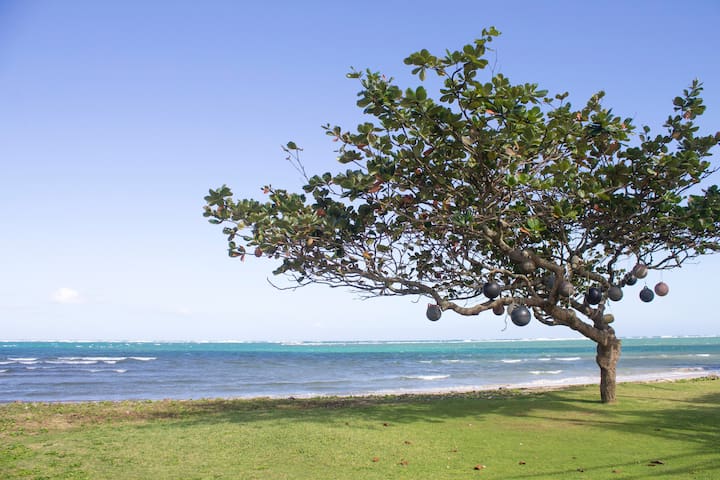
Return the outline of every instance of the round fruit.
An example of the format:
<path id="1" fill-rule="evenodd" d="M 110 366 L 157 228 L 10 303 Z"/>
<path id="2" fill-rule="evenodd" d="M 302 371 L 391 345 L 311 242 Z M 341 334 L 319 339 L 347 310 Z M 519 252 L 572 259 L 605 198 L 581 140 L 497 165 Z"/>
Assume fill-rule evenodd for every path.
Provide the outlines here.
<path id="1" fill-rule="evenodd" d="M 652 301 L 653 300 L 655 295 L 652 290 L 650 290 L 646 285 L 641 291 L 639 295 L 639 296 L 642 301 L 647 303 Z"/>
<path id="2" fill-rule="evenodd" d="M 259 247 L 257 247 L 254 252 L 254 255 L 257 257 L 261 257 L 263 253 L 262 249 Z"/>
<path id="3" fill-rule="evenodd" d="M 622 299 L 623 297 L 623 292 L 621 288 L 617 286 L 613 285 L 608 289 L 607 294 L 608 298 L 613 301 L 618 301 Z"/>
<path id="4" fill-rule="evenodd" d="M 669 287 L 666 283 L 662 282 L 660 282 L 656 284 L 654 288 L 654 292 L 659 296 L 664 296 L 668 294 L 669 292 Z"/>
<path id="5" fill-rule="evenodd" d="M 529 253 L 522 250 L 516 249 L 511 251 L 508 255 L 511 260 L 512 261 L 516 263 L 521 263 L 528 259 L 529 259 Z"/>
<path id="6" fill-rule="evenodd" d="M 648 268 L 645 264 L 641 263 L 639 263 L 633 268 L 632 273 L 636 278 L 641 279 L 646 277 L 648 273 Z"/>
<path id="7" fill-rule="evenodd" d="M 500 285 L 496 282 L 492 281 L 484 284 L 482 289 L 485 296 L 490 299 L 494 299 L 498 297 L 501 293 L 501 289 Z"/>
<path id="8" fill-rule="evenodd" d="M 602 299 L 602 292 L 598 287 L 590 287 L 587 292 L 585 298 L 588 304 L 595 305 L 599 303 Z"/>
<path id="9" fill-rule="evenodd" d="M 439 306 L 435 304 L 428 304 L 426 314 L 427 318 L 431 321 L 436 321 L 440 319 L 441 315 L 441 310 Z"/>
<path id="10" fill-rule="evenodd" d="M 615 319 L 613 314 L 604 314 L 603 317 L 603 321 L 608 324 L 613 323 Z"/>
<path id="11" fill-rule="evenodd" d="M 533 272 L 536 268 L 536 266 L 534 262 L 530 260 L 526 260 L 521 263 L 520 264 L 519 268 L 522 273 L 524 273 L 528 274 Z"/>
<path id="12" fill-rule="evenodd" d="M 520 305 L 513 309 L 511 315 L 511 319 L 514 324 L 518 326 L 525 326 L 530 322 L 531 318 L 531 314 L 528 308 L 522 305 Z"/>
<path id="13" fill-rule="evenodd" d="M 636 284 L 637 282 L 637 278 L 636 276 L 632 274 L 628 274 L 625 278 L 625 284 L 631 286 Z"/>
<path id="14" fill-rule="evenodd" d="M 562 282 L 559 287 L 559 293 L 565 297 L 569 297 L 573 295 L 574 293 L 574 289 L 573 284 L 567 281 L 562 281 Z"/>
<path id="15" fill-rule="evenodd" d="M 504 314 L 505 312 L 505 307 L 501 304 L 497 304 L 499 305 L 495 305 L 492 310 L 494 314 L 499 316 Z"/>

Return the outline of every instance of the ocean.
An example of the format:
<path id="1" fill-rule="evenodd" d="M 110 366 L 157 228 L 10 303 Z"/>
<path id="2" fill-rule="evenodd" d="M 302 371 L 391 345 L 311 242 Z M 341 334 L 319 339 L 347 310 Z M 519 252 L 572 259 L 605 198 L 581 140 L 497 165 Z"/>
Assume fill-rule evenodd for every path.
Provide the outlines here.
<path id="1" fill-rule="evenodd" d="M 0 342 L 0 402 L 27 401 L 90 401 L 140 399 L 175 399 L 326 396 L 463 391 L 484 389 L 566 385 L 598 382 L 599 372 L 595 362 L 595 344 L 585 340 L 519 340 L 509 341 L 238 343 L 68 342 Z M 686 337 L 682 338 L 625 338 L 618 373 L 618 381 L 669 379 L 720 374 L 720 337 Z"/>

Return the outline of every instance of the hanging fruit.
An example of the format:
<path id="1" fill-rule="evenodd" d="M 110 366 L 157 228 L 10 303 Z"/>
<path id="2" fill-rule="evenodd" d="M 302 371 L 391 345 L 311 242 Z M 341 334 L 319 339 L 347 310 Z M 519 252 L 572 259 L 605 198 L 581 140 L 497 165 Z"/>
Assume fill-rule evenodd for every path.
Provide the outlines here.
<path id="1" fill-rule="evenodd" d="M 599 303 L 602 299 L 602 291 L 598 288 L 592 287 L 588 289 L 585 298 L 586 302 L 591 305 L 595 305 Z"/>
<path id="2" fill-rule="evenodd" d="M 442 312 L 439 306 L 435 304 L 428 304 L 426 314 L 427 318 L 431 321 L 436 321 L 440 319 Z"/>
<path id="3" fill-rule="evenodd" d="M 669 287 L 666 283 L 661 281 L 661 282 L 657 283 L 654 288 L 654 292 L 659 296 L 666 296 L 669 292 Z"/>
<path id="4" fill-rule="evenodd" d="M 625 284 L 631 286 L 635 285 L 637 282 L 637 278 L 636 276 L 632 274 L 629 274 L 625 276 Z"/>
<path id="5" fill-rule="evenodd" d="M 613 285 L 608 289 L 607 294 L 608 298 L 613 301 L 618 301 L 622 299 L 623 297 L 623 292 L 621 288 L 617 286 Z"/>
<path id="6" fill-rule="evenodd" d="M 645 286 L 641 291 L 639 295 L 639 296 L 642 301 L 647 303 L 652 301 L 653 300 L 655 295 L 652 290 Z"/>
<path id="7" fill-rule="evenodd" d="M 604 323 L 608 324 L 613 323 L 615 319 L 613 314 L 609 314 L 609 313 L 603 315 L 603 319 Z"/>
<path id="8" fill-rule="evenodd" d="M 501 291 L 500 285 L 496 282 L 492 281 L 484 284 L 482 290 L 484 295 L 491 300 L 496 298 L 500 295 Z"/>
<path id="9" fill-rule="evenodd" d="M 517 326 L 525 326 L 530 322 L 531 318 L 531 314 L 528 308 L 523 305 L 520 305 L 513 309 L 511 315 L 511 321 Z"/>
<path id="10" fill-rule="evenodd" d="M 528 259 L 529 259 L 530 255 L 529 252 L 523 250 L 515 249 L 511 251 L 510 251 L 508 255 L 511 261 L 515 263 L 520 263 Z"/>
<path id="11" fill-rule="evenodd" d="M 648 266 L 642 263 L 637 263 L 639 264 L 636 264 L 632 271 L 632 273 L 636 278 L 641 279 L 645 278 L 646 277 L 648 273 Z"/>
<path id="12" fill-rule="evenodd" d="M 522 273 L 529 274 L 535 271 L 536 267 L 535 263 L 530 260 L 526 260 L 521 263 L 520 262 L 519 268 Z"/>
<path id="13" fill-rule="evenodd" d="M 497 304 L 499 305 L 495 305 L 492 310 L 494 314 L 499 316 L 504 314 L 505 312 L 505 307 L 501 304 Z"/>
<path id="14" fill-rule="evenodd" d="M 571 282 L 566 281 L 562 281 L 562 282 L 559 287 L 559 293 L 565 297 L 569 297 L 573 295 L 574 293 L 574 287 Z"/>

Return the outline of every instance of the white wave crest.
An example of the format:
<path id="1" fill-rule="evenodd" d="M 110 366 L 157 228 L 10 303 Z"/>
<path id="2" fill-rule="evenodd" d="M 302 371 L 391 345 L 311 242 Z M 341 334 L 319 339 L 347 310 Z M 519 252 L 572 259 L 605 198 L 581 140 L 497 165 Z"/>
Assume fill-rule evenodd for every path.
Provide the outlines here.
<path id="1" fill-rule="evenodd" d="M 414 376 L 404 376 L 403 379 L 420 380 L 429 381 L 438 380 L 442 379 L 449 378 L 450 375 L 418 375 Z"/>
<path id="2" fill-rule="evenodd" d="M 566 361 L 570 362 L 571 361 L 576 361 L 581 360 L 581 357 L 556 357 L 555 360 L 558 361 Z"/>
<path id="3" fill-rule="evenodd" d="M 127 372 L 127 370 L 125 369 L 116 369 L 112 371 L 114 371 L 114 372 L 122 374 Z"/>
<path id="4" fill-rule="evenodd" d="M 59 360 L 78 361 L 91 361 L 100 362 L 98 361 L 107 362 L 116 362 L 120 361 L 127 360 L 128 357 L 117 357 L 95 356 L 73 356 L 69 357 L 58 357 Z"/>
<path id="5" fill-rule="evenodd" d="M 47 360 L 43 363 L 58 365 L 91 365 L 99 363 L 95 360 L 62 360 Z"/>
<path id="6" fill-rule="evenodd" d="M 546 374 L 555 375 L 559 374 L 563 372 L 563 370 L 535 370 L 529 372 L 534 375 L 539 375 Z"/>
<path id="7" fill-rule="evenodd" d="M 129 357 L 130 359 L 138 361 L 152 361 L 157 359 L 157 357 Z"/>
<path id="8" fill-rule="evenodd" d="M 8 357 L 8 360 L 12 361 L 21 362 L 29 362 L 36 361 L 39 359 L 35 357 Z"/>
<path id="9" fill-rule="evenodd" d="M 524 360 L 520 359 L 503 359 L 499 361 L 503 363 L 510 364 L 520 363 Z"/>

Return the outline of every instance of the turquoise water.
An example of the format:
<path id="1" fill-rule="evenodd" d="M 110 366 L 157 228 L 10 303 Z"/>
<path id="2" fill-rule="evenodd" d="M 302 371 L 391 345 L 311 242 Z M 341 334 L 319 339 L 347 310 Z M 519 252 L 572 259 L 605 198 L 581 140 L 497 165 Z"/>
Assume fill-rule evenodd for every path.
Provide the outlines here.
<path id="1" fill-rule="evenodd" d="M 515 341 L 257 343 L 143 343 L 121 342 L 0 342 L 0 402 L 21 401 L 52 401 L 232 397 L 338 395 L 408 392 L 434 392 L 520 386 L 560 385 L 598 382 L 594 343 L 583 340 L 519 340 Z M 720 374 L 720 337 L 705 338 L 667 338 L 625 339 L 618 371 L 620 380 L 639 380 Z"/>

